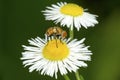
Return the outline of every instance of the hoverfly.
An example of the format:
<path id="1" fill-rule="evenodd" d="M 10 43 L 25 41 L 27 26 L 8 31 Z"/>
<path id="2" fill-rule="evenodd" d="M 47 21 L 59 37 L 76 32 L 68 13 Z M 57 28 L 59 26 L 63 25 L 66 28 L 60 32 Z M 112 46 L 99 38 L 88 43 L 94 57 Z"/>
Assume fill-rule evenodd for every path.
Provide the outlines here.
<path id="1" fill-rule="evenodd" d="M 46 34 L 48 39 L 48 37 L 52 37 L 56 39 L 56 47 L 58 47 L 57 43 L 57 39 L 60 38 L 60 40 L 66 38 L 67 36 L 67 32 L 61 28 L 59 27 L 51 27 L 49 28 L 48 28 L 45 34 Z"/>

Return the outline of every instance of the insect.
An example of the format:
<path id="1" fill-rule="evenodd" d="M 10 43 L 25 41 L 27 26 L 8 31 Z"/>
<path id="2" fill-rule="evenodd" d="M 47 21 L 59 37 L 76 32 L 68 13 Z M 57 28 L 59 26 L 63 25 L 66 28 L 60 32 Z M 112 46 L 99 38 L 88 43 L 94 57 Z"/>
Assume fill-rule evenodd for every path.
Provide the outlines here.
<path id="1" fill-rule="evenodd" d="M 61 28 L 59 27 L 51 27 L 49 28 L 48 28 L 45 34 L 49 37 L 53 36 L 55 39 L 59 38 L 59 37 L 63 39 L 66 38 L 67 34 L 68 33 Z"/>
<path id="2" fill-rule="evenodd" d="M 56 47 L 58 47 L 57 42 L 58 37 L 59 38 L 61 42 L 61 39 L 63 39 L 67 37 L 67 32 L 61 28 L 59 27 L 52 27 L 48 28 L 45 34 L 47 35 L 47 38 L 50 37 L 54 36 L 52 37 L 56 39 Z"/>

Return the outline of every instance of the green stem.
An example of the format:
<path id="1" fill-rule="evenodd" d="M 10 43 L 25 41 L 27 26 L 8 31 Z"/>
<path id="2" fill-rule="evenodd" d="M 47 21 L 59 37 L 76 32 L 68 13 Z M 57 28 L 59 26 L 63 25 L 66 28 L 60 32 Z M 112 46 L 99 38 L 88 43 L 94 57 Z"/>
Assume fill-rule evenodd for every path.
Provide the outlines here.
<path id="1" fill-rule="evenodd" d="M 81 80 L 80 77 L 78 70 L 77 70 L 75 74 L 77 80 Z"/>
<path id="2" fill-rule="evenodd" d="M 68 76 L 66 75 L 64 75 L 64 79 L 66 80 L 70 80 Z"/>
<path id="3" fill-rule="evenodd" d="M 69 35 L 72 40 L 74 37 L 74 33 L 73 29 L 69 28 Z"/>
<path id="4" fill-rule="evenodd" d="M 80 79 L 83 80 L 84 80 L 83 76 L 81 75 L 80 74 Z"/>
<path id="5" fill-rule="evenodd" d="M 69 35 L 72 40 L 74 38 L 74 34 L 73 27 L 70 27 L 69 30 Z M 84 80 L 82 76 L 79 74 L 78 69 L 75 74 L 77 80 Z M 70 79 L 65 79 L 68 80 Z"/>

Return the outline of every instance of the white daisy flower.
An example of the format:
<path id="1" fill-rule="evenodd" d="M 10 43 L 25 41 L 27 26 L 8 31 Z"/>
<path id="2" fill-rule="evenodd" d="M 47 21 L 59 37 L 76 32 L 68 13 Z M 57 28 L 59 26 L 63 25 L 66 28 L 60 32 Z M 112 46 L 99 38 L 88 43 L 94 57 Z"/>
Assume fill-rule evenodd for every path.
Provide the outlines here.
<path id="1" fill-rule="evenodd" d="M 82 26 L 86 28 L 91 27 L 96 25 L 94 24 L 98 24 L 98 21 L 96 19 L 97 15 L 90 14 L 89 12 L 85 12 L 87 11 L 80 6 L 76 4 L 72 3 L 61 2 L 59 3 L 55 4 L 57 5 L 53 4 L 52 5 L 51 7 L 46 7 L 47 9 L 41 12 L 45 12 L 44 13 L 46 20 L 53 20 L 56 24 L 59 23 L 61 24 L 59 25 L 66 26 L 69 28 L 71 27 L 71 29 L 73 29 L 73 25 L 79 32 L 79 30 L 81 27 Z"/>
<path id="2" fill-rule="evenodd" d="M 22 57 L 21 60 L 23 60 L 23 65 L 28 66 L 29 66 L 29 72 L 31 72 L 35 70 L 40 72 L 43 75 L 47 75 L 53 77 L 54 75 L 56 79 L 57 78 L 57 74 L 59 71 L 61 75 L 64 75 L 68 73 L 69 72 L 75 72 L 81 67 L 87 67 L 87 64 L 83 61 L 90 61 L 90 55 L 92 54 L 90 50 L 88 50 L 88 46 L 85 46 L 83 43 L 85 39 L 85 38 L 79 41 L 77 39 L 73 39 L 71 42 L 71 39 L 66 39 L 62 40 L 58 39 L 52 39 L 47 41 L 46 39 L 42 39 L 38 37 L 37 38 L 30 40 L 28 40 L 31 46 L 27 46 L 23 45 L 25 52 L 22 53 Z"/>

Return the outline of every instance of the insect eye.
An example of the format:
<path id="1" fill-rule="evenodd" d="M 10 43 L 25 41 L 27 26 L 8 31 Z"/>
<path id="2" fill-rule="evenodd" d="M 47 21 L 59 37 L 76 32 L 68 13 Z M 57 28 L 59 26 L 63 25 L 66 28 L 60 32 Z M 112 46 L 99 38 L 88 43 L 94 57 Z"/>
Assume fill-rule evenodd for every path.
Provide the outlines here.
<path id="1" fill-rule="evenodd" d="M 63 31 L 62 34 L 62 36 L 66 37 L 67 36 L 67 32 L 65 31 Z"/>

